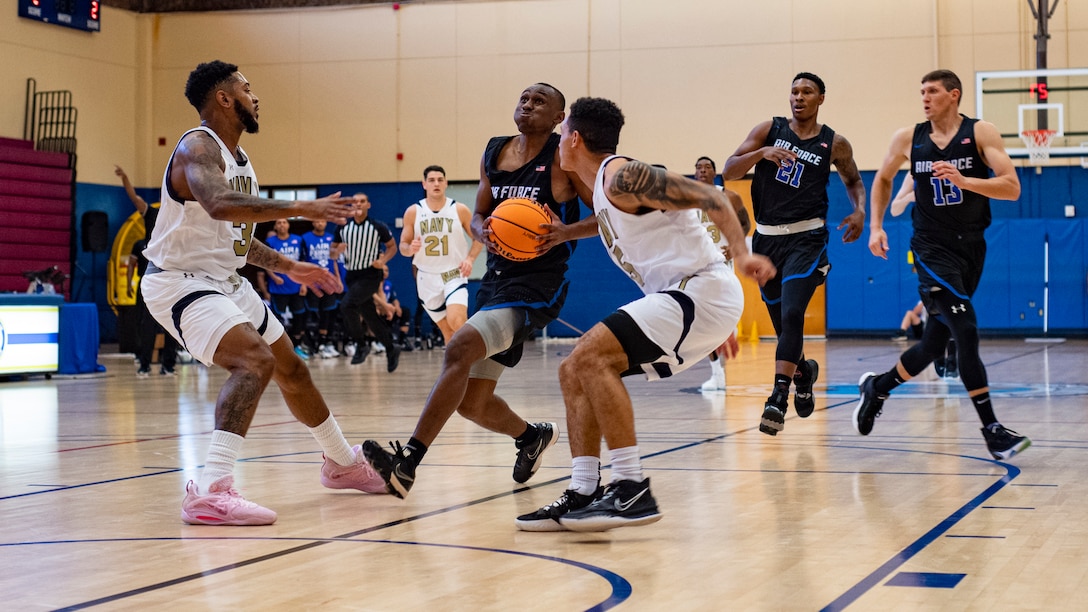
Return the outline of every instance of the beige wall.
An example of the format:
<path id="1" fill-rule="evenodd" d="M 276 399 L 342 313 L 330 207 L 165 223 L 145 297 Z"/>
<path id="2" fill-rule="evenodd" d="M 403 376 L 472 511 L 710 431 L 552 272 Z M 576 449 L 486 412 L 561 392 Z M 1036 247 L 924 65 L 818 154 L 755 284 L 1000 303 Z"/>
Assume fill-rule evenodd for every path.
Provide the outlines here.
<path id="1" fill-rule="evenodd" d="M 101 34 L 88 34 L 18 19 L 13 8 L 0 17 L 0 137 L 21 135 L 24 81 L 33 75 L 40 89 L 72 89 L 80 114 L 80 182 L 113 183 L 112 163 L 124 163 L 139 186 L 156 186 L 169 153 L 180 132 L 196 124 L 196 113 L 181 96 L 186 75 L 197 62 L 218 58 L 238 63 L 260 98 L 261 135 L 243 138 L 264 184 L 414 181 L 427 163 L 444 164 L 452 180 L 477 179 L 480 154 L 488 136 L 513 133 L 512 108 L 522 87 L 540 80 L 557 85 L 571 101 L 585 94 L 616 99 L 627 116 L 621 151 L 688 173 L 698 155 L 710 155 L 721 165 L 753 125 L 772 116 L 788 114 L 789 79 L 803 69 L 822 75 L 829 88 L 821 119 L 851 140 L 861 169 L 878 167 L 893 129 L 919 120 L 918 78 L 938 65 L 958 71 L 965 83 L 964 111 L 974 109 L 974 70 L 1034 68 L 1034 21 L 1024 0 L 761 0 L 523 0 L 509 1 L 390 5 L 282 11 L 139 15 L 104 7 Z M 1088 10 L 1083 3 L 1063 2 L 1052 19 L 1049 64 L 1051 68 L 1088 66 Z"/>

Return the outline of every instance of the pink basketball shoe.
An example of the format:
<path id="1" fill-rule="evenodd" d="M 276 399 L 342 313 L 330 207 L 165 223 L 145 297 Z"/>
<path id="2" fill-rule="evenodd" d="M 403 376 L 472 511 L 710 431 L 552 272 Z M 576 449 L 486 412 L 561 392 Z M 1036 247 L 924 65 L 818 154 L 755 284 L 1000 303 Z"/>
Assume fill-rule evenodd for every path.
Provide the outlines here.
<path id="1" fill-rule="evenodd" d="M 321 485 L 331 489 L 356 489 L 367 493 L 386 494 L 385 482 L 366 460 L 359 444 L 352 448 L 355 459 L 351 466 L 341 466 L 323 455 L 324 461 L 321 471 Z"/>
<path id="2" fill-rule="evenodd" d="M 196 484 L 190 480 L 186 487 L 186 495 L 183 500 L 181 516 L 184 522 L 189 524 L 242 526 L 257 525 L 269 525 L 275 522 L 277 517 L 275 512 L 243 498 L 233 487 L 233 476 L 226 475 L 213 482 L 207 494 L 201 495 Z"/>

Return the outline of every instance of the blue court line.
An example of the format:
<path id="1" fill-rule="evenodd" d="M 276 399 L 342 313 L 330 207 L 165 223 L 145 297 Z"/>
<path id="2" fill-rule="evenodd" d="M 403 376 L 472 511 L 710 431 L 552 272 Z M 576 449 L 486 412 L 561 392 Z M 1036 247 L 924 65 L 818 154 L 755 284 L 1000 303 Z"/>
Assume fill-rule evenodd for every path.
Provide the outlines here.
<path id="1" fill-rule="evenodd" d="M 300 546 L 259 556 L 253 559 L 212 568 L 196 574 L 174 578 L 164 582 L 119 593 L 113 595 L 57 608 L 58 612 L 89 608 L 149 592 L 186 583 L 264 561 L 334 543 L 372 543 L 467 550 L 515 555 L 574 566 L 603 578 L 612 589 L 608 597 L 586 608 L 586 612 L 602 612 L 612 609 L 630 597 L 633 590 L 628 580 L 617 574 L 596 566 L 555 556 L 522 551 L 404 540 L 352 539 L 350 535 L 327 538 L 275 537 L 271 538 L 253 537 L 141 538 L 127 538 L 41 541 L 34 544 L 188 541 L 205 540 L 305 541 Z M 0 547 L 23 546 L 32 546 L 32 544 L 0 544 Z"/>
<path id="2" fill-rule="evenodd" d="M 46 332 L 42 333 L 8 334 L 7 338 L 10 345 L 27 344 L 45 344 L 58 343 L 59 333 Z"/>
<path id="3" fill-rule="evenodd" d="M 303 538 L 308 544 L 156 584 L 69 607 L 62 610 L 76 610 L 129 597 L 301 551 L 328 543 L 439 515 L 469 507 L 532 489 L 566 481 L 570 477 L 564 476 L 468 502 L 366 528 L 327 540 L 316 541 L 312 538 Z M 842 610 L 939 537 L 983 502 L 991 497 L 1020 473 L 1019 468 L 1009 464 L 970 456 L 926 452 L 988 462 L 1005 467 L 1006 475 L 910 546 L 899 553 L 822 610 Z M 756 430 L 758 426 L 748 428 L 714 436 L 642 456 L 643 460 L 734 437 L 746 432 Z M 183 471 L 180 467 L 159 473 L 126 477 L 0 498 L 0 500 L 132 479 Z M 629 589 L 624 596 L 613 582 L 613 593 L 609 598 L 587 610 L 607 610 L 626 600 L 630 595 Z M 253 457 L 243 461 L 255 461 L 308 453 L 309 452 Z M 913 452 L 919 451 L 877 447 L 869 447 L 870 451 Z M 817 409 L 825 410 L 853 404 L 853 399 Z M 33 544 L 34 543 L 0 544 L 0 547 Z M 832 445 L 858 449 L 867 448 L 853 445 Z M 510 550 L 512 554 L 535 555 Z M 626 580 L 616 575 L 617 579 L 630 586 Z M 563 560 L 577 566 L 575 561 Z M 602 465 L 605 470 L 610 465 Z M 125 541 L 121 539 L 105 541 Z M 613 600 L 621 595 L 621 599 Z"/>
<path id="4" fill-rule="evenodd" d="M 956 587 L 962 579 L 966 577 L 966 574 L 941 573 L 929 572 L 900 572 L 885 583 L 888 586 L 939 588 L 951 589 Z"/>
<path id="5" fill-rule="evenodd" d="M 943 453 L 932 453 L 989 462 L 1006 469 L 1005 475 L 914 542 L 894 556 L 822 609 L 827 612 L 843 610 L 873 588 L 941 536 L 945 535 L 947 531 L 1003 488 L 1020 474 L 1020 469 L 1013 465 L 993 460 Z M 882 449 L 894 452 L 914 452 L 895 449 Z"/>

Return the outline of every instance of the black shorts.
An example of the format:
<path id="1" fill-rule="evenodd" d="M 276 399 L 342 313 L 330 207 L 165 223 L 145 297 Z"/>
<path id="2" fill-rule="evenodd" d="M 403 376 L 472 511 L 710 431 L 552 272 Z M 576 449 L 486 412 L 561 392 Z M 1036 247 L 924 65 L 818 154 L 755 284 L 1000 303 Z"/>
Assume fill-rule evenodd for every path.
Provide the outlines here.
<path id="1" fill-rule="evenodd" d="M 817 277 L 817 285 L 824 283 L 831 266 L 828 258 L 827 247 L 830 233 L 825 226 L 811 231 L 787 235 L 764 235 L 757 232 L 753 235 L 752 252 L 768 257 L 778 270 L 776 276 L 767 282 L 761 290 L 765 301 L 773 302 L 781 298 L 781 289 L 784 282 L 798 278 Z"/>
<path id="2" fill-rule="evenodd" d="M 509 349 L 491 356 L 493 360 L 507 367 L 512 367 L 519 362 L 522 354 L 522 343 L 537 330 L 542 329 L 557 318 L 566 299 L 569 284 L 565 277 L 566 266 L 562 270 L 552 273 L 535 272 L 519 276 L 511 276 L 509 271 L 498 273 L 489 269 L 482 280 L 476 298 L 477 311 L 507 308 L 518 309 L 525 313 L 527 325 L 519 331 Z"/>
<path id="3" fill-rule="evenodd" d="M 270 293 L 274 313 L 282 321 L 286 315 L 288 310 L 291 312 L 292 317 L 298 317 L 305 313 L 307 309 L 305 302 L 305 298 L 297 293 L 287 294 Z"/>
<path id="4" fill-rule="evenodd" d="M 983 233 L 962 234 L 948 233 L 937 234 L 932 232 L 920 233 L 916 232 L 911 241 L 911 248 L 914 254 L 915 264 L 919 279 L 919 293 L 929 309 L 928 297 L 933 288 L 944 289 L 963 299 L 971 299 L 980 281 L 985 261 L 987 247 Z"/>

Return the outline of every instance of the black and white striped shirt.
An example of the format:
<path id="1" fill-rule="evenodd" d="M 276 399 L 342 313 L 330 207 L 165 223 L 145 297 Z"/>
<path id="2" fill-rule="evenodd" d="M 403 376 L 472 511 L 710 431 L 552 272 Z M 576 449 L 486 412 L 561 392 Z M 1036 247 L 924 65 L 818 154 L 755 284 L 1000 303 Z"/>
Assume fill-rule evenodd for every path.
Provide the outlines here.
<path id="1" fill-rule="evenodd" d="M 368 217 L 359 224 L 351 217 L 344 226 L 338 226 L 333 235 L 333 244 L 346 243 L 345 260 L 345 269 L 350 272 L 371 269 L 371 265 L 381 252 L 383 248 L 393 237 L 386 224 Z M 380 278 L 381 272 L 376 270 Z"/>

